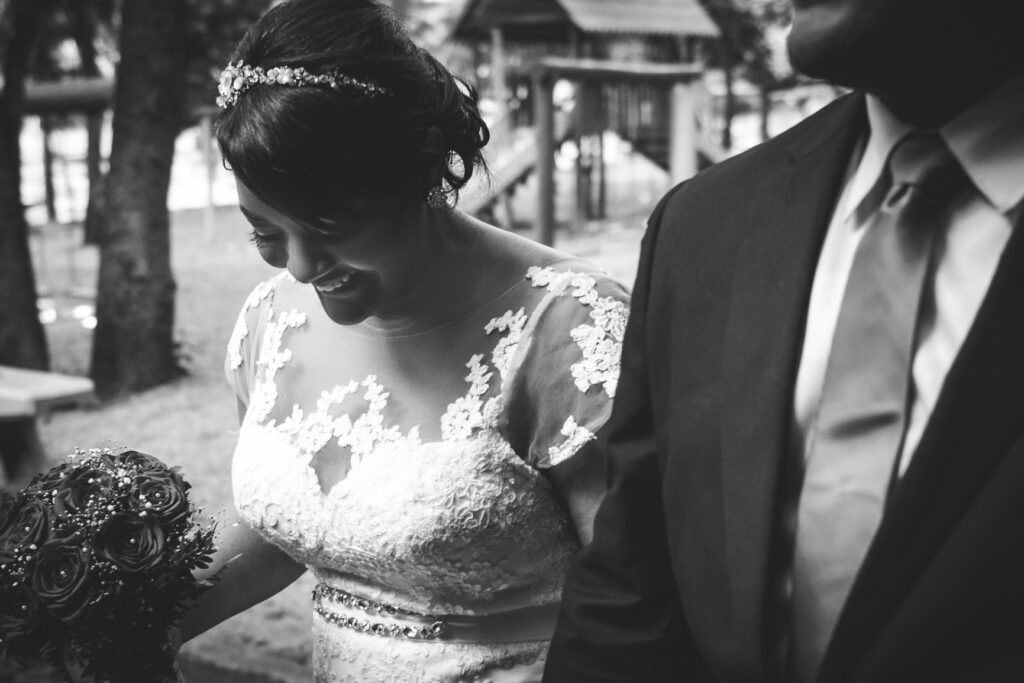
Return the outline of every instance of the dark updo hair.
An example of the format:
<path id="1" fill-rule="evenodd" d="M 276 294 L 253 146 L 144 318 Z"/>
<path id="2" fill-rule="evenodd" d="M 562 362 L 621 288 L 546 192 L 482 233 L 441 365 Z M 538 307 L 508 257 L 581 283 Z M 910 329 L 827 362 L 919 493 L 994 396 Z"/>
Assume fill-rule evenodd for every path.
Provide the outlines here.
<path id="1" fill-rule="evenodd" d="M 421 150 L 428 129 L 435 125 L 443 135 L 443 189 L 455 197 L 478 167 L 485 167 L 481 152 L 490 134 L 478 111 L 476 91 L 412 42 L 396 13 L 372 0 L 289 0 L 269 10 L 243 37 L 230 60 L 268 69 L 276 66 L 303 67 L 313 74 L 337 73 L 379 85 L 389 92 L 373 97 L 354 87 L 256 85 L 239 96 L 234 104 L 221 112 L 216 123 L 216 136 L 226 164 L 249 189 L 280 210 L 310 219 L 333 215 L 340 199 L 394 197 L 414 191 L 426 194 L 425 180 L 432 164 Z"/>

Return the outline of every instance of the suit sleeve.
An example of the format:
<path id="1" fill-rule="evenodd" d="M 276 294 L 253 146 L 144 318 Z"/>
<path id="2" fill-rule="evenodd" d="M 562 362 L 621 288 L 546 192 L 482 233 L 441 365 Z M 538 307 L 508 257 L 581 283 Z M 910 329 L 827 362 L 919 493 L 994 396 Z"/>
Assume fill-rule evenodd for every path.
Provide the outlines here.
<path id="1" fill-rule="evenodd" d="M 646 315 L 661 219 L 670 193 L 654 211 L 644 238 L 623 349 L 621 375 L 611 418 L 602 436 L 608 463 L 608 491 L 595 520 L 595 540 L 579 553 L 567 577 L 558 625 L 551 646 L 544 678 L 545 683 L 598 682 L 703 680 L 706 673 L 689 636 L 670 564 L 662 500 L 662 477 L 656 446 L 655 417 L 652 407 L 647 339 L 652 326 Z"/>

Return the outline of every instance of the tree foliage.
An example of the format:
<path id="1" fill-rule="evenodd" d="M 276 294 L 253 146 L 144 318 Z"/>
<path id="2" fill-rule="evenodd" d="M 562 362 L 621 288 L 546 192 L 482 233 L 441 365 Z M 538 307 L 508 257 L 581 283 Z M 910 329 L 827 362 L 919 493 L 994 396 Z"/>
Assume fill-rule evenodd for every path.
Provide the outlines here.
<path id="1" fill-rule="evenodd" d="M 246 29 L 256 21 L 271 4 L 271 0 L 188 0 L 189 15 L 186 30 L 186 94 L 184 100 L 185 109 L 183 123 L 193 123 L 197 109 L 212 107 L 216 96 L 217 76 L 227 63 L 236 43 L 240 40 Z"/>
<path id="2" fill-rule="evenodd" d="M 715 66 L 741 68 L 747 78 L 756 84 L 771 86 L 792 77 L 792 72 L 779 51 L 779 43 L 773 39 L 790 20 L 790 4 L 788 0 L 700 0 L 705 9 L 722 32 L 719 51 L 708 56 Z"/>

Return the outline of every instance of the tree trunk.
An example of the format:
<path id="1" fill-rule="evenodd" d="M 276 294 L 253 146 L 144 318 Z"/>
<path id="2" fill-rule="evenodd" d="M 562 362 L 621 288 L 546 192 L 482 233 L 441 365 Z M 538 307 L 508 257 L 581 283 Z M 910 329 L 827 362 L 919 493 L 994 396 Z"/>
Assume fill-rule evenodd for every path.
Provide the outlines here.
<path id="1" fill-rule="evenodd" d="M 49 9 L 49 3 L 32 0 L 10 0 L 0 6 L 0 54 L 3 58 L 3 88 L 0 92 L 0 291 L 4 292 L 0 299 L 0 363 L 35 369 L 48 369 L 49 360 L 45 337 L 38 315 L 36 286 L 28 239 L 28 227 L 21 198 L 21 161 L 19 141 L 24 99 L 24 84 L 30 56 L 42 14 Z"/>
<path id="2" fill-rule="evenodd" d="M 166 204 L 175 139 L 182 121 L 181 108 L 184 86 L 187 0 L 125 0 L 122 13 L 121 56 L 115 92 L 113 135 L 110 168 L 105 184 L 106 200 L 106 226 L 101 253 L 97 305 L 98 324 L 94 336 L 91 373 L 99 394 L 106 397 L 149 388 L 166 382 L 181 374 L 173 344 L 175 285 L 170 265 L 170 218 Z"/>
<path id="3" fill-rule="evenodd" d="M 84 240 L 86 244 L 98 245 L 102 238 L 102 209 L 104 200 L 101 144 L 104 110 L 100 108 L 88 112 L 86 121 L 87 137 L 87 172 L 89 193 L 84 226 Z M 78 50 L 81 62 L 82 75 L 89 78 L 95 78 L 101 75 L 98 67 L 95 41 L 97 22 L 91 10 L 91 3 L 78 1 L 70 4 L 70 9 L 73 13 L 73 37 Z"/>

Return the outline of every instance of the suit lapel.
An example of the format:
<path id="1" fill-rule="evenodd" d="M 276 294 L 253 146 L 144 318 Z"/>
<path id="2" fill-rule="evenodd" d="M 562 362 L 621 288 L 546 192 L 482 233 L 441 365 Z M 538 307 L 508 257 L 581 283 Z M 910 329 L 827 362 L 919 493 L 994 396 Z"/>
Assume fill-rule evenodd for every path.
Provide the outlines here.
<path id="1" fill-rule="evenodd" d="M 822 666 L 820 681 L 841 680 L 852 668 L 919 577 L 1008 449 L 1024 432 L 1024 219 L 1018 220 L 978 315 L 949 373 L 918 448 L 905 475 L 897 487 L 849 597 Z"/>
<path id="2" fill-rule="evenodd" d="M 853 148 L 865 129 L 863 97 L 853 95 L 833 105 L 834 111 L 788 143 L 786 160 L 773 169 L 760 169 L 757 192 L 764 197 L 750 214 L 739 218 L 757 227 L 739 226 L 748 236 L 738 251 L 726 339 L 721 443 L 724 535 L 737 642 L 737 653 L 752 667 L 762 667 L 771 645 L 763 640 L 771 615 L 765 612 L 765 588 L 776 517 L 780 466 L 788 449 L 796 370 L 802 345 L 807 305 L 818 256 Z"/>

